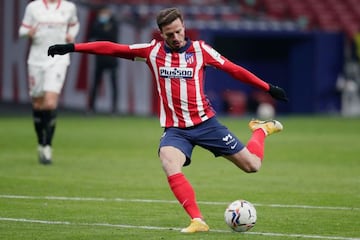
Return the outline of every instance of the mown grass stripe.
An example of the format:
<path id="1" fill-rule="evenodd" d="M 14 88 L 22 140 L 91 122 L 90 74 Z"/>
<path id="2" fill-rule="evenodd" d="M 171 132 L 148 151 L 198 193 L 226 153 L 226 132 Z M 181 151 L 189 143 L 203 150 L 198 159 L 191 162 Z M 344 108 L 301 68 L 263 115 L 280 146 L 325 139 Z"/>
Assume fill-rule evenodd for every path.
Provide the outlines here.
<path id="1" fill-rule="evenodd" d="M 147 226 L 141 226 L 121 224 L 99 223 L 77 223 L 66 221 L 54 221 L 44 220 L 32 219 L 16 218 L 12 218 L 0 217 L 0 221 L 10 221 L 15 222 L 34 223 L 42 224 L 57 225 L 63 225 L 86 226 L 102 226 L 106 227 L 127 228 L 140 229 L 149 230 L 153 230 L 168 231 L 173 230 L 180 231 L 180 228 L 172 227 Z M 313 239 L 341 240 L 360 240 L 360 238 L 352 238 L 337 236 L 327 236 L 315 235 L 293 234 L 276 233 L 254 232 L 247 232 L 242 234 L 260 235 L 265 236 L 288 237 L 298 238 Z M 233 234 L 241 234 L 239 233 L 235 233 L 229 230 L 223 230 L 211 229 L 210 232 L 226 233 Z"/>

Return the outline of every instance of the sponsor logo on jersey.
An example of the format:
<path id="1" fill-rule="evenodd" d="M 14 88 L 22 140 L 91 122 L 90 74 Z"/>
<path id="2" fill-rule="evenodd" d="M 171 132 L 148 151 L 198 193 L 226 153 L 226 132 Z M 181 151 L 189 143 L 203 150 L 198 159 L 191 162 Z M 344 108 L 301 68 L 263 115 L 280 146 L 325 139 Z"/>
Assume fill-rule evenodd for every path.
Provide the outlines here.
<path id="1" fill-rule="evenodd" d="M 193 76 L 193 70 L 192 68 L 180 67 L 160 67 L 159 70 L 159 74 L 161 77 L 168 78 L 192 78 Z"/>

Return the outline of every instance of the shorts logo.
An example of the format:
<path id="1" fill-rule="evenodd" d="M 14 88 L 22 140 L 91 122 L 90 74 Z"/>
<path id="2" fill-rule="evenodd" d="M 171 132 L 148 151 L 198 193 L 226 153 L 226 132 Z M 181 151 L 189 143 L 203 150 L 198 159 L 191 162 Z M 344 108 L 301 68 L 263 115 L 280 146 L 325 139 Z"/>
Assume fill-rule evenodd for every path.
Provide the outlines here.
<path id="1" fill-rule="evenodd" d="M 159 70 L 159 74 L 161 77 L 168 78 L 192 78 L 193 76 L 193 69 L 191 68 L 173 67 L 160 67 Z"/>
<path id="2" fill-rule="evenodd" d="M 234 149 L 237 145 L 236 139 L 230 134 L 227 135 L 222 138 L 223 142 L 225 142 L 225 145 L 228 146 L 231 144 L 234 144 L 229 147 L 232 149 Z"/>
<path id="3" fill-rule="evenodd" d="M 229 142 L 228 141 L 234 138 L 230 135 L 232 134 L 229 134 L 227 135 L 221 139 L 225 142 Z"/>

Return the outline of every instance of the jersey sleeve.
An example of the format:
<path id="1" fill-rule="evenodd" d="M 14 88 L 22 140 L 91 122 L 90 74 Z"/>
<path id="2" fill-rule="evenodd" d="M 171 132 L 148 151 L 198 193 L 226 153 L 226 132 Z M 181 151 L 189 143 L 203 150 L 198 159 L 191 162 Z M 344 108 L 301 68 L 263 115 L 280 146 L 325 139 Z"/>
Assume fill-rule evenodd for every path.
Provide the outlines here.
<path id="1" fill-rule="evenodd" d="M 246 69 L 234 63 L 228 59 L 223 56 L 210 46 L 205 43 L 206 42 L 201 42 L 201 44 L 204 56 L 205 64 L 209 65 L 222 70 L 230 75 L 234 78 L 247 84 L 252 85 L 265 91 L 269 91 L 269 84 L 264 81 Z"/>
<path id="2" fill-rule="evenodd" d="M 77 9 L 75 5 L 76 4 L 71 3 L 71 13 L 70 18 L 68 24 L 68 33 L 74 38 L 76 37 L 79 31 L 80 27 L 80 26 L 77 15 Z"/>
<path id="3" fill-rule="evenodd" d="M 36 24 L 34 19 L 32 15 L 32 4 L 28 4 L 26 7 L 23 19 L 18 32 L 20 37 L 24 37 L 28 36 L 28 34 L 31 28 L 33 28 Z"/>
<path id="4" fill-rule="evenodd" d="M 93 42 L 83 43 L 79 43 L 74 45 L 75 49 L 75 52 L 80 52 L 93 54 L 104 55 L 112 56 L 132 60 L 141 60 L 146 61 L 149 55 L 150 47 L 152 43 L 148 44 L 136 44 L 130 45 L 120 44 L 108 41 L 95 41 Z"/>

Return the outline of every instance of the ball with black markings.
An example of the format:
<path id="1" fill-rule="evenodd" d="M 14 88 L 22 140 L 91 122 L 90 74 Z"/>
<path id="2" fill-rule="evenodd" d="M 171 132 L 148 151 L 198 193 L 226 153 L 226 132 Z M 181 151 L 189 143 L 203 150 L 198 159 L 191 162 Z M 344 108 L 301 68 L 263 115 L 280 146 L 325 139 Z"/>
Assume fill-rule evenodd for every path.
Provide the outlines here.
<path id="1" fill-rule="evenodd" d="M 244 200 L 240 199 L 242 200 L 236 200 L 229 204 L 225 211 L 224 216 L 226 224 L 233 230 L 237 232 L 245 232 L 249 230 L 254 227 L 255 223 L 256 225 L 257 215 L 256 210 L 253 204 L 248 201 Z"/>

